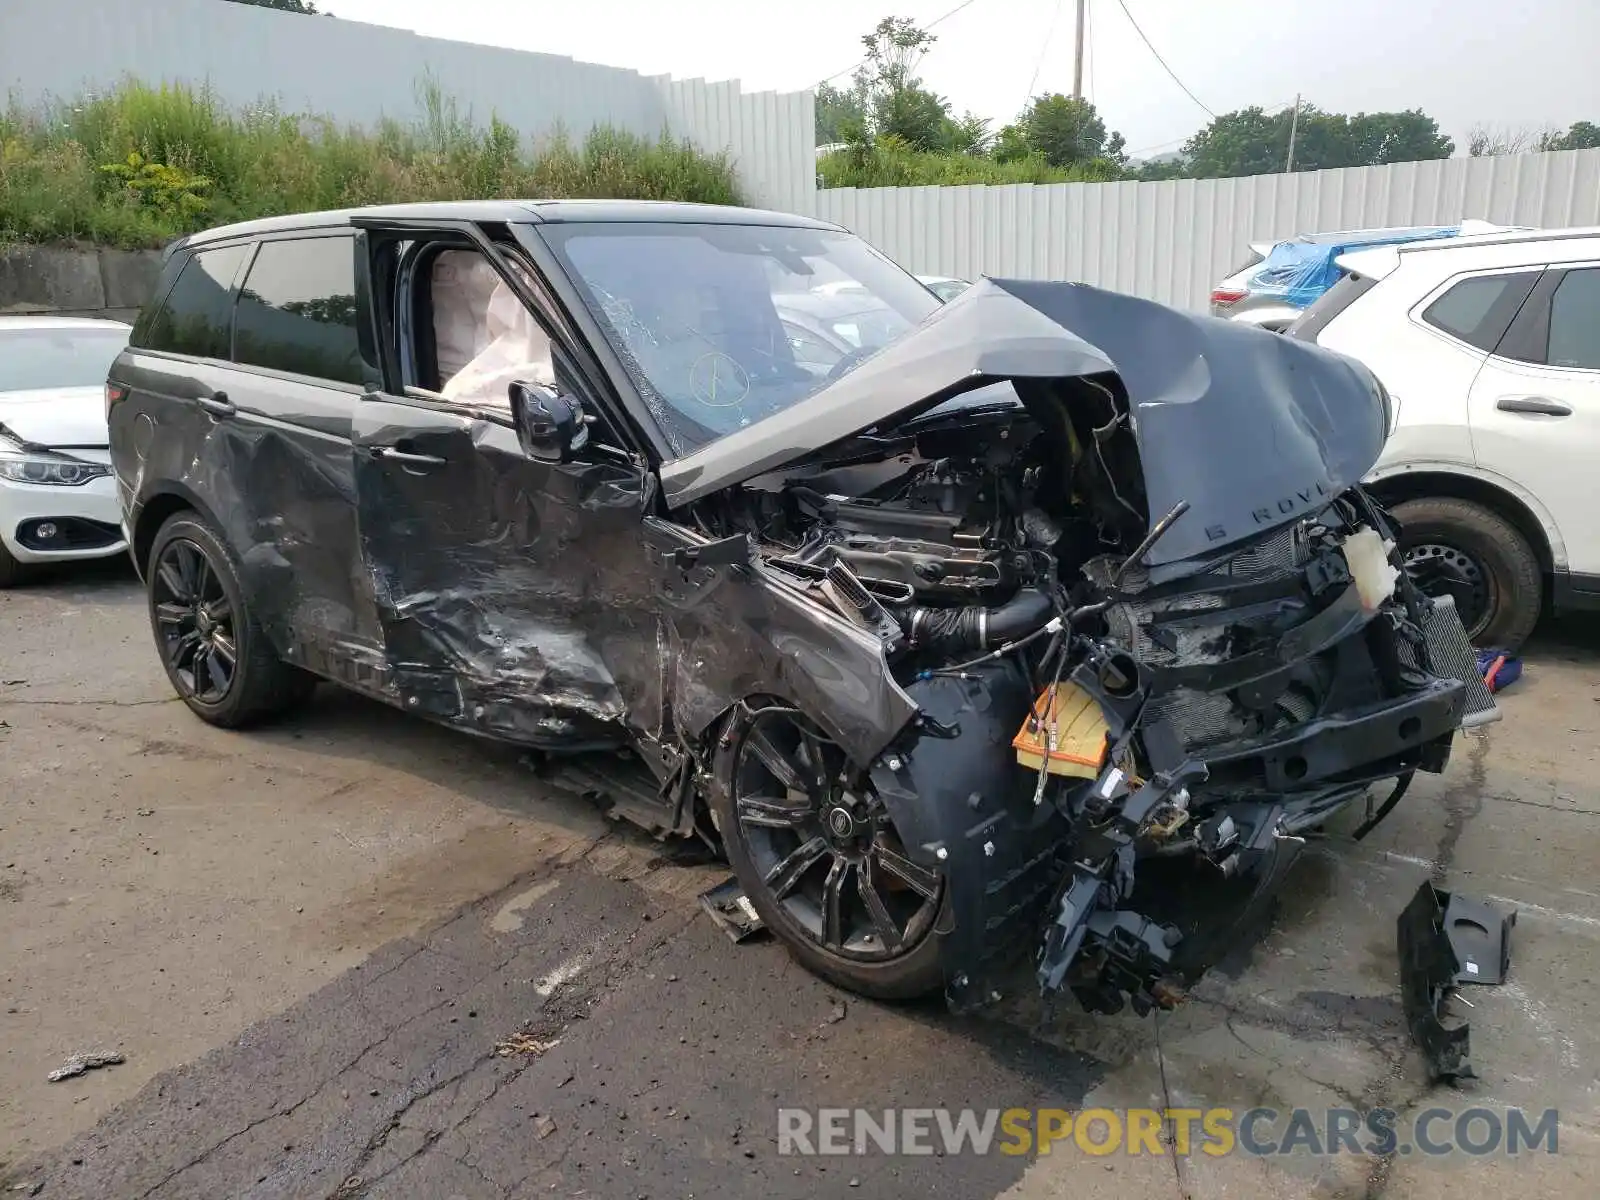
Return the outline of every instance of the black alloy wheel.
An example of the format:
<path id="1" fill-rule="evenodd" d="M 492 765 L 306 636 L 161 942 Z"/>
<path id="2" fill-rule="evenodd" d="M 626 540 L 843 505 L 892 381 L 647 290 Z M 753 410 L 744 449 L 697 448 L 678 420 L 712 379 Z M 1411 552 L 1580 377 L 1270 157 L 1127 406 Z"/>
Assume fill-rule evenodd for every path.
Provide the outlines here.
<path id="1" fill-rule="evenodd" d="M 223 538 L 200 515 L 186 509 L 169 516 L 154 536 L 146 562 L 145 576 L 151 625 L 164 668 L 179 698 L 202 720 L 222 728 L 240 728 L 287 712 L 308 698 L 317 683 L 314 676 L 279 659 L 273 645 L 255 619 L 235 559 Z"/>
<path id="2" fill-rule="evenodd" d="M 940 984 L 937 938 L 932 936 L 945 894 L 939 873 L 910 859 L 889 816 L 862 769 L 836 743 L 796 709 L 773 706 L 752 711 L 737 734 L 723 768 L 719 820 L 730 857 L 751 900 L 769 926 L 807 967 L 853 990 L 887 999 L 924 994 Z"/>
<path id="3" fill-rule="evenodd" d="M 220 705 L 226 700 L 238 672 L 238 616 L 219 576 L 200 545 L 183 537 L 167 542 L 153 563 L 151 602 L 163 656 L 182 697 L 208 705 Z"/>

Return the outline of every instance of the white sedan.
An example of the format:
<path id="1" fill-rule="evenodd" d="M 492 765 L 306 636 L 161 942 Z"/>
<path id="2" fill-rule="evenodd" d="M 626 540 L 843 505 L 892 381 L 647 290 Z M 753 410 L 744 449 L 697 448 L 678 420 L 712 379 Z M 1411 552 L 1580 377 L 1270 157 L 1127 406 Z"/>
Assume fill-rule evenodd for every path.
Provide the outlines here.
<path id="1" fill-rule="evenodd" d="M 104 389 L 109 366 L 129 339 L 130 326 L 114 321 L 73 318 L 20 316 L 0 318 L 0 589 L 14 582 L 24 564 L 107 557 L 125 552 L 118 499 L 109 461 Z"/>

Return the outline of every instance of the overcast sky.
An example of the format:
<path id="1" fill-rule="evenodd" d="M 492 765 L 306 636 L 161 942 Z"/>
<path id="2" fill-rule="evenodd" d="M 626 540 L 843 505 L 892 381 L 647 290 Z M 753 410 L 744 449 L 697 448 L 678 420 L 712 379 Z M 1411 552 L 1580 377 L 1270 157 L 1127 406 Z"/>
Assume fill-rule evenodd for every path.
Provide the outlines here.
<path id="1" fill-rule="evenodd" d="M 1600 72 L 1593 69 L 1600 38 L 1600 0 L 1224 0 L 1122 0 L 1161 56 L 1201 103 L 1218 113 L 1250 105 L 1285 106 L 1301 91 L 1307 101 L 1337 112 L 1424 107 L 1460 144 L 1472 124 L 1563 128 L 1579 118 L 1600 121 Z M 339 17 L 398 26 L 426 34 L 548 52 L 654 74 L 740 80 L 747 90 L 799 90 L 852 65 L 861 55 L 860 39 L 882 15 L 906 15 L 925 25 L 956 7 L 959 0 L 555 0 L 320 0 Z M 1071 91 L 1074 0 L 972 0 L 934 30 L 940 39 L 922 68 L 926 84 L 949 99 L 957 112 L 970 109 L 1001 123 L 1019 112 L 1030 91 Z M 1130 24 L 1118 0 L 1090 0 L 1086 90 L 1112 129 L 1121 130 L 1135 155 L 1172 150 L 1210 117 L 1166 74 Z"/>

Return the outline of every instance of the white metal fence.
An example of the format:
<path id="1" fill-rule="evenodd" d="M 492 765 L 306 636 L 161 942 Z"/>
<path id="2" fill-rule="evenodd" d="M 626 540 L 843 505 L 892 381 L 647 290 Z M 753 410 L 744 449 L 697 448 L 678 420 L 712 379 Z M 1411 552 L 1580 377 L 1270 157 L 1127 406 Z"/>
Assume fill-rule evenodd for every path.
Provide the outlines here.
<path id="1" fill-rule="evenodd" d="M 809 213 L 814 196 L 814 108 L 811 93 L 744 93 L 738 83 L 671 79 L 549 55 L 419 36 L 410 32 L 337 19 L 310 17 L 217 0 L 0 0 L 0 93 L 27 103 L 53 97 L 64 101 L 132 75 L 147 83 L 174 82 L 208 86 L 230 105 L 247 106 L 271 97 L 287 110 L 326 114 L 350 123 L 370 124 L 385 116 L 404 120 L 421 116 L 420 83 L 429 79 L 484 124 L 493 112 L 531 139 L 561 128 L 578 137 L 601 123 L 654 137 L 666 129 L 710 151 L 731 151 L 747 193 L 760 205 Z"/>
<path id="2" fill-rule="evenodd" d="M 902 265 L 917 273 L 1077 280 L 1193 309 L 1205 306 L 1212 285 L 1241 263 L 1252 240 L 1276 240 L 1296 233 L 1400 225 L 1447 224 L 1467 218 L 1541 226 L 1600 225 L 1600 149 L 1476 159 L 1462 159 L 1231 179 L 1133 183 L 838 189 L 819 190 L 814 215 L 845 226 L 877 245 Z"/>
<path id="3" fill-rule="evenodd" d="M 563 128 L 576 136 L 601 123 L 652 136 L 666 129 L 709 150 L 731 152 L 748 195 L 759 205 L 822 216 L 860 233 L 914 272 L 975 278 L 984 275 L 1081 280 L 1187 307 L 1203 307 L 1212 285 L 1243 259 L 1247 242 L 1318 230 L 1457 221 L 1464 218 L 1549 226 L 1600 224 L 1600 151 L 1574 151 L 1206 181 L 816 190 L 812 94 L 745 93 L 737 82 L 678 80 L 540 54 L 423 37 L 405 31 L 208 0 L 0 0 L 0 89 L 17 99 L 69 98 L 125 77 L 208 85 L 229 104 L 248 105 L 270 96 L 291 111 L 326 113 L 354 124 L 422 115 L 418 83 L 428 78 L 482 122 L 495 112 L 529 138 Z"/>

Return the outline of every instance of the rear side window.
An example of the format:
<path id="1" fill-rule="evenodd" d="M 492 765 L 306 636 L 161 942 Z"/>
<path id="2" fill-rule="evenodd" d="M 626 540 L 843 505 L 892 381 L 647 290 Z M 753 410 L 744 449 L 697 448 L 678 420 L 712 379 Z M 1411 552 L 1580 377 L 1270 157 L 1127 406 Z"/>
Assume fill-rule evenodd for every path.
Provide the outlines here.
<path id="1" fill-rule="evenodd" d="M 262 242 L 240 292 L 235 320 L 234 357 L 235 362 L 360 386 L 366 374 L 359 345 L 353 238 L 336 236 Z"/>
<path id="2" fill-rule="evenodd" d="M 137 331 L 136 342 L 144 348 L 207 358 L 228 359 L 229 351 L 231 286 L 249 250 L 249 245 L 235 245 L 197 252 L 185 263 L 159 311 Z"/>
<path id="3" fill-rule="evenodd" d="M 1555 291 L 1551 304 L 1547 360 L 1550 365 L 1571 368 L 1600 369 L 1600 269 L 1580 269 L 1567 272 Z"/>
<path id="4" fill-rule="evenodd" d="M 1540 271 L 1480 276 L 1462 279 L 1431 303 L 1421 315 L 1425 322 L 1485 352 L 1493 351 L 1538 279 Z"/>

